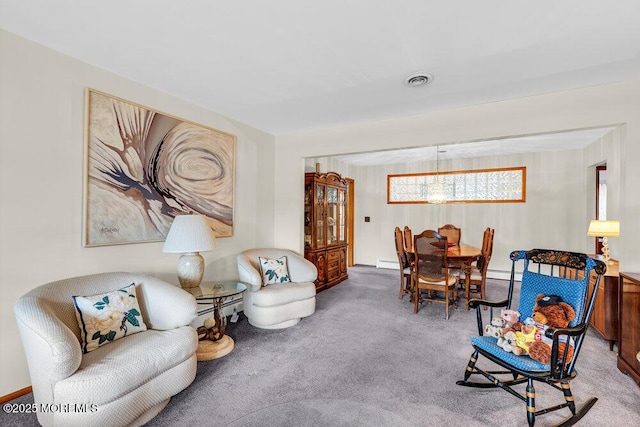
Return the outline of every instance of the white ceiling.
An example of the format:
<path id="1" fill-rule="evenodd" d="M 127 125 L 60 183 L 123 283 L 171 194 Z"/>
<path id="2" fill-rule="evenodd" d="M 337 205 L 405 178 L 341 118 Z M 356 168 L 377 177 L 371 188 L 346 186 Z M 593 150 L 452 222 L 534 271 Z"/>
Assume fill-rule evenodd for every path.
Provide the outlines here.
<path id="1" fill-rule="evenodd" d="M 640 0 L 397 0 L 271 0 L 222 1 L 218 0 L 109 0 L 0 0 L 0 28 L 87 62 L 276 135 L 389 118 L 624 80 L 640 76 Z M 403 85 L 403 78 L 414 71 L 432 72 L 435 80 L 425 87 L 410 88 Z"/>

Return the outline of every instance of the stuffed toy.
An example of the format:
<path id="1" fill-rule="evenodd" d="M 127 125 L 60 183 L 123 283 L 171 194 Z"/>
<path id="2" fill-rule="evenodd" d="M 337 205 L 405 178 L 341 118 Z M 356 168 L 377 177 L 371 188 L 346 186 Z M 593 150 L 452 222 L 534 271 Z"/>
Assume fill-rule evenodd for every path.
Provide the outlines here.
<path id="1" fill-rule="evenodd" d="M 501 316 L 499 316 L 503 319 L 505 328 L 511 328 L 518 322 L 520 317 L 520 313 L 517 311 L 509 309 L 502 309 L 501 312 Z"/>
<path id="2" fill-rule="evenodd" d="M 501 319 L 503 320 L 504 328 L 503 326 L 502 331 L 501 338 L 509 331 L 516 333 L 520 332 L 522 328 L 525 324 L 519 320 L 520 313 L 514 310 L 501 309 Z M 531 325 L 533 322 L 531 319 Z"/>
<path id="3" fill-rule="evenodd" d="M 560 297 L 556 295 L 546 296 L 542 294 L 539 294 L 536 299 L 536 303 L 533 310 L 533 320 L 537 323 L 544 324 L 555 327 L 566 328 L 571 320 L 575 319 L 575 313 L 573 308 L 568 304 L 562 301 Z"/>
<path id="4" fill-rule="evenodd" d="M 504 350 L 508 352 L 513 352 L 514 354 L 519 356 L 525 353 L 523 349 L 517 346 L 516 341 L 517 340 L 516 336 L 516 332 L 512 330 L 507 330 L 498 340 L 496 344 Z"/>
<path id="5" fill-rule="evenodd" d="M 524 350 L 524 352 L 530 353 L 529 348 L 532 343 L 536 342 L 536 335 L 538 330 L 535 326 L 531 325 L 524 325 L 520 331 L 515 332 L 516 338 L 516 345 L 520 348 Z"/>
<path id="6" fill-rule="evenodd" d="M 562 301 L 560 297 L 556 295 L 546 296 L 540 293 L 536 299 L 536 303 L 533 310 L 532 321 L 535 323 L 537 330 L 534 341 L 528 345 L 528 350 L 529 356 L 533 359 L 544 364 L 549 364 L 551 356 L 551 347 L 552 341 L 544 335 L 545 330 L 549 327 L 564 328 L 568 326 L 570 321 L 575 318 L 575 311 L 570 305 Z M 559 355 L 562 355 L 566 346 L 566 342 L 559 342 L 558 347 Z M 567 361 L 571 360 L 573 356 L 573 345 L 569 346 Z M 531 323 L 531 320 L 527 319 L 524 324 Z"/>
<path id="7" fill-rule="evenodd" d="M 502 318 L 498 317 L 493 317 L 490 324 L 485 326 L 484 331 L 484 336 L 491 336 L 497 338 L 501 337 L 503 331 L 503 327 L 504 323 Z"/>
<path id="8" fill-rule="evenodd" d="M 500 317 L 504 326 L 501 329 L 497 344 L 499 346 L 508 352 L 512 352 L 519 356 L 525 354 L 525 350 L 517 345 L 517 334 L 519 334 L 523 323 L 519 321 L 520 314 L 518 311 L 507 309 L 502 309 Z"/>

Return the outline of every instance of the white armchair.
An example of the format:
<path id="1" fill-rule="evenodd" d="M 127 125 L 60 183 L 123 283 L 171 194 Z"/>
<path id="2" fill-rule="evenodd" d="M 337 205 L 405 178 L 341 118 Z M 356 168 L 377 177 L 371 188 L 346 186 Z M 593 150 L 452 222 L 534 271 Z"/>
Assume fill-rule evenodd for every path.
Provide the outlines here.
<path id="1" fill-rule="evenodd" d="M 316 290 L 314 282 L 317 277 L 317 271 L 316 266 L 292 250 L 269 248 L 271 249 L 257 249 L 247 250 L 238 255 L 237 260 L 240 281 L 248 283 L 248 288 L 243 297 L 244 312 L 251 325 L 266 329 L 278 329 L 292 326 L 299 322 L 301 318 L 309 316 L 315 312 L 315 300 Z M 291 282 L 272 284 L 263 287 L 259 257 L 275 259 L 286 255 Z"/>
<path id="2" fill-rule="evenodd" d="M 168 403 L 171 397 L 187 387 L 195 379 L 196 365 L 197 333 L 189 325 L 197 314 L 197 305 L 193 296 L 180 288 L 153 277 L 126 273 L 104 273 L 56 281 L 36 288 L 21 297 L 13 307 L 27 359 L 35 403 L 41 405 L 64 405 L 59 412 L 37 412 L 38 421 L 44 426 L 60 425 L 69 426 L 115 426 L 142 425 L 159 413 Z M 72 296 L 95 295 L 121 288 L 136 283 L 136 292 L 142 318 L 148 330 L 115 340 L 83 355 L 80 343 L 81 332 L 77 320 Z"/>

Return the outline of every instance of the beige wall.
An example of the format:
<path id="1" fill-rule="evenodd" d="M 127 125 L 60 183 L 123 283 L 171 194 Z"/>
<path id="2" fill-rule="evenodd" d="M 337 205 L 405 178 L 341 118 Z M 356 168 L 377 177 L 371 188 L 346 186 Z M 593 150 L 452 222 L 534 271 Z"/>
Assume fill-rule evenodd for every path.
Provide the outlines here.
<path id="1" fill-rule="evenodd" d="M 619 259 L 622 271 L 640 271 L 640 191 L 638 185 L 640 179 L 640 80 L 625 82 L 543 95 L 350 126 L 279 136 L 276 141 L 276 185 L 295 182 L 297 186 L 286 194 L 286 203 L 281 203 L 282 192 L 276 193 L 275 222 L 276 244 L 302 247 L 302 175 L 305 158 L 321 158 L 333 155 L 398 148 L 407 148 L 542 133 L 624 124 L 616 131 L 612 141 L 600 142 L 575 156 L 539 154 L 522 160 L 526 163 L 531 180 L 527 206 L 510 205 L 497 207 L 452 205 L 444 208 L 434 223 L 438 224 L 446 219 L 473 224 L 469 218 L 476 215 L 481 219 L 471 229 L 481 230 L 480 223 L 496 225 L 496 251 L 491 266 L 505 266 L 504 259 L 509 250 L 550 245 L 592 252 L 593 246 L 585 235 L 588 221 L 593 215 L 593 200 L 587 193 L 590 183 L 588 175 L 591 166 L 604 160 L 608 165 L 609 192 L 608 197 L 609 218 L 621 220 L 621 237 L 610 240 L 612 256 Z M 356 178 L 356 260 L 368 264 L 383 253 L 392 258 L 391 227 L 405 223 L 421 228 L 423 211 L 434 206 L 415 209 L 380 206 L 372 200 L 382 200 L 387 185 L 378 178 L 382 172 L 367 176 L 359 180 L 378 179 L 377 187 L 358 191 L 358 178 L 349 170 L 346 175 Z M 365 225 L 360 218 L 372 211 L 380 215 L 379 219 L 372 215 L 372 223 Z M 401 212 L 392 215 L 384 210 Z"/>
<path id="2" fill-rule="evenodd" d="M 206 261 L 205 280 L 237 278 L 235 255 L 246 248 L 273 245 L 273 197 L 274 140 L 272 136 L 166 94 L 80 62 L 6 32 L 0 31 L 0 285 L 3 295 L 0 301 L 1 342 L 0 351 L 0 396 L 30 385 L 22 348 L 11 308 L 18 297 L 38 285 L 60 278 L 106 271 L 132 271 L 152 274 L 176 283 L 175 274 L 177 255 L 161 253 L 162 242 L 90 248 L 82 248 L 83 173 L 85 88 L 90 87 L 183 118 L 237 135 L 236 188 L 233 237 L 218 240 L 217 250 L 203 254 Z"/>
<path id="3" fill-rule="evenodd" d="M 393 227 L 407 225 L 416 233 L 426 229 L 434 229 L 447 223 L 452 223 L 462 228 L 462 243 L 481 247 L 483 231 L 488 225 L 496 230 L 493 255 L 490 268 L 508 272 L 511 267 L 509 253 L 515 249 L 537 247 L 585 251 L 586 235 L 588 220 L 585 208 L 588 189 L 586 182 L 587 168 L 583 167 L 583 150 L 546 152 L 439 162 L 439 170 L 463 170 L 525 166 L 527 170 L 526 180 L 527 190 L 526 203 L 448 204 L 444 205 L 408 204 L 387 205 L 387 174 L 415 173 L 435 170 L 435 162 L 416 162 L 382 166 L 358 167 L 347 167 L 329 159 L 320 163 L 355 180 L 355 262 L 359 264 L 376 265 L 378 259 L 396 261 L 396 256 L 392 236 Z M 369 216 L 372 222 L 364 223 L 363 216 Z M 595 184 L 588 190 L 595 191 Z"/>

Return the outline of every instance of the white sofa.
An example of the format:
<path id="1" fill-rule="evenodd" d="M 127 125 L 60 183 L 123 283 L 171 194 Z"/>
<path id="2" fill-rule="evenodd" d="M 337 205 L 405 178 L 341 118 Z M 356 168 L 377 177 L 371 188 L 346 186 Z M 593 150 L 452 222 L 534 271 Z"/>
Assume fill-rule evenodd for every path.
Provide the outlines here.
<path id="1" fill-rule="evenodd" d="M 248 289 L 243 295 L 243 310 L 250 324 L 259 328 L 270 329 L 278 329 L 293 326 L 303 318 L 312 315 L 315 311 L 315 300 L 316 290 L 314 282 L 317 277 L 317 270 L 315 265 L 293 251 L 285 249 L 264 248 L 247 250 L 237 256 L 237 262 L 240 281 L 248 283 Z M 259 261 L 259 257 L 275 259 L 286 255 L 291 282 L 272 284 L 262 287 L 262 277 Z"/>
<path id="2" fill-rule="evenodd" d="M 197 305 L 193 296 L 176 286 L 153 277 L 126 273 L 104 273 L 56 281 L 36 288 L 20 298 L 13 307 L 27 359 L 35 403 L 39 405 L 61 405 L 59 410 L 37 413 L 38 421 L 44 426 L 115 426 L 142 425 L 159 413 L 167 404 L 171 397 L 187 387 L 195 379 L 196 365 L 197 333 L 189 325 L 197 314 Z M 81 332 L 77 321 L 72 296 L 94 295 L 122 288 L 135 282 L 140 311 L 148 330 L 124 337 L 83 355 L 80 343 Z"/>

